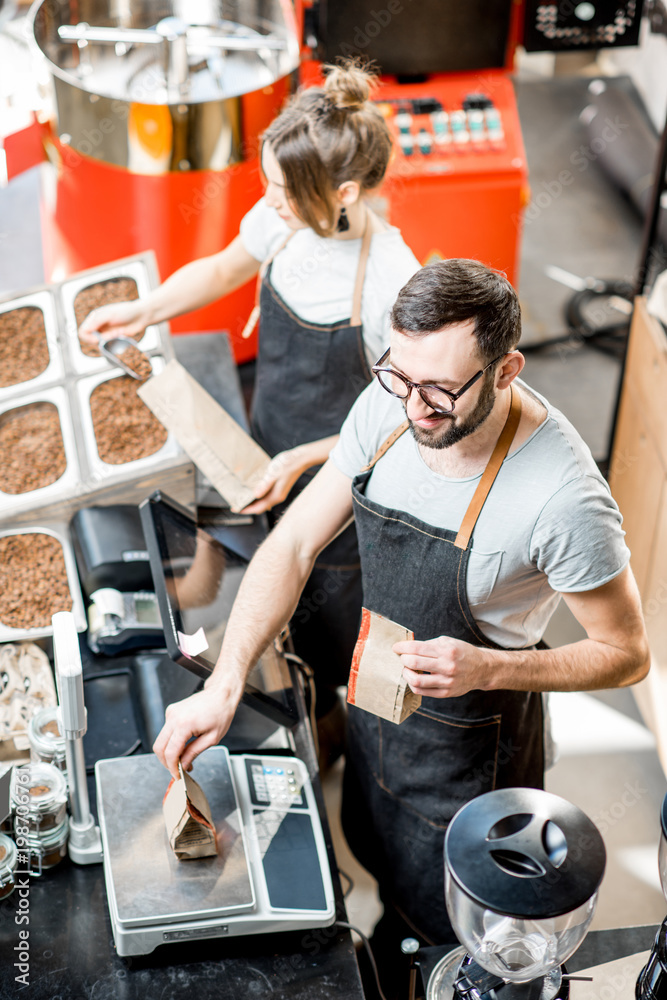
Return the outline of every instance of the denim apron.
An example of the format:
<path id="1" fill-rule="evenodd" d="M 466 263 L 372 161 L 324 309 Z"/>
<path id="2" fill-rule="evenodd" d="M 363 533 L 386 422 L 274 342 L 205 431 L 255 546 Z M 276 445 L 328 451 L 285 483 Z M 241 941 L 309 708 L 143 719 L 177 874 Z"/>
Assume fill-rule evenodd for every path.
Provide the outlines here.
<path id="1" fill-rule="evenodd" d="M 271 257 L 260 276 L 260 323 L 256 376 L 251 417 L 253 437 L 272 457 L 281 451 L 337 434 L 354 401 L 371 379 L 364 348 L 361 320 L 362 293 L 372 232 L 368 221 L 361 243 L 350 318 L 331 324 L 306 323 L 291 311 L 270 283 L 273 259 L 287 241 Z M 297 653 L 316 670 L 317 683 L 331 689 L 346 683 L 360 620 L 361 606 L 361 577 L 356 532 L 353 523 L 320 553 L 289 626 Z M 287 498 L 268 513 L 271 525 L 318 471 L 316 467 L 300 477 Z"/>
<path id="2" fill-rule="evenodd" d="M 347 761 L 343 801 L 343 827 L 348 843 L 359 860 L 379 881 L 382 898 L 393 906 L 426 942 L 439 943 L 455 940 L 445 907 L 443 845 L 447 825 L 460 806 L 477 795 L 502 787 L 518 786 L 543 787 L 542 707 L 539 693 L 498 690 L 486 692 L 474 690 L 462 696 L 443 699 L 423 697 L 420 708 L 399 726 L 349 705 Z M 466 597 L 466 579 L 474 525 L 513 439 L 521 411 L 519 395 L 514 391 L 507 422 L 458 532 L 435 527 L 402 511 L 389 509 L 364 496 L 374 466 L 408 426 L 407 422 L 392 433 L 363 472 L 354 479 L 352 490 L 362 569 L 364 606 L 411 629 L 419 641 L 444 635 L 489 648 L 501 649 L 478 630 Z"/>

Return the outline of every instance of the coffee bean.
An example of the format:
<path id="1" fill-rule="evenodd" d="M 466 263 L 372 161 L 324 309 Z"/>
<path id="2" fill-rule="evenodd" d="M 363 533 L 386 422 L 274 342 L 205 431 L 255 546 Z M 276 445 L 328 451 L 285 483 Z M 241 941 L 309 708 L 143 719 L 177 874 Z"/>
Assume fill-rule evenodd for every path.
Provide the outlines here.
<path id="1" fill-rule="evenodd" d="M 0 538 L 0 623 L 10 628 L 42 628 L 51 625 L 51 617 L 55 612 L 73 610 L 62 546 L 53 536 L 40 532 L 28 533 L 7 535 Z"/>
<path id="2" fill-rule="evenodd" d="M 142 351 L 135 347 L 130 347 L 126 348 L 118 355 L 119 359 L 137 375 L 143 382 L 152 375 L 152 367 L 149 359 Z"/>
<path id="3" fill-rule="evenodd" d="M 136 281 L 130 278 L 114 278 L 88 286 L 80 291 L 74 299 L 74 309 L 76 320 L 77 328 L 92 310 L 106 304 L 118 302 L 134 300 L 139 297 Z M 96 345 L 85 342 L 79 339 L 79 343 L 82 353 L 88 356 L 99 357 L 99 351 Z M 139 340 L 143 336 L 144 330 L 132 338 Z"/>
<path id="4" fill-rule="evenodd" d="M 17 407 L 0 414 L 0 490 L 8 494 L 23 494 L 49 485 L 57 481 L 65 472 L 67 465 L 58 410 L 54 403 L 40 402 Z"/>
<path id="5" fill-rule="evenodd" d="M 140 383 L 128 375 L 108 379 L 97 386 L 90 395 L 90 407 L 99 456 L 104 462 L 116 465 L 146 457 L 155 453 L 166 443 L 168 432 L 138 396 L 137 389 Z"/>
<path id="6" fill-rule="evenodd" d="M 46 370 L 50 359 L 46 335 L 43 311 L 36 307 L 20 307 L 0 314 L 0 388 L 28 381 Z"/>

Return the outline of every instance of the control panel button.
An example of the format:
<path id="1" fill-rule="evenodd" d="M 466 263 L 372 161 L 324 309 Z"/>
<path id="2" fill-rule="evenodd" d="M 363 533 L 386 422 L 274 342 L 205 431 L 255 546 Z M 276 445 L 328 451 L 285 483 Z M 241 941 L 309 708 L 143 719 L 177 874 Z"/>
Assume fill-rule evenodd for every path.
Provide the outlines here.
<path id="1" fill-rule="evenodd" d="M 431 153 L 433 145 L 433 139 L 430 133 L 423 129 L 419 133 L 417 139 L 420 151 L 422 154 L 427 155 Z"/>
<path id="2" fill-rule="evenodd" d="M 401 112 L 396 115 L 395 122 L 401 133 L 409 133 L 412 125 L 412 115 L 405 112 Z"/>

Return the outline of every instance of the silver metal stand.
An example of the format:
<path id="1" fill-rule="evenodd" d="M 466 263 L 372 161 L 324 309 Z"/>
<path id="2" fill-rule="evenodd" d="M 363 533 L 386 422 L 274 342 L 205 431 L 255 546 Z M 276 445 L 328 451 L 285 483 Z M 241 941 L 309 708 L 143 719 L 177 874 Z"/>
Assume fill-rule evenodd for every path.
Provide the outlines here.
<path id="1" fill-rule="evenodd" d="M 99 828 L 95 824 L 90 810 L 83 744 L 83 737 L 87 729 L 86 711 L 84 702 L 82 668 L 78 638 L 73 615 L 69 612 L 59 612 L 52 616 L 54 648 L 62 730 L 66 743 L 66 757 L 69 783 L 71 816 L 68 849 L 71 860 L 78 864 L 90 864 L 103 861 L 103 852 Z"/>

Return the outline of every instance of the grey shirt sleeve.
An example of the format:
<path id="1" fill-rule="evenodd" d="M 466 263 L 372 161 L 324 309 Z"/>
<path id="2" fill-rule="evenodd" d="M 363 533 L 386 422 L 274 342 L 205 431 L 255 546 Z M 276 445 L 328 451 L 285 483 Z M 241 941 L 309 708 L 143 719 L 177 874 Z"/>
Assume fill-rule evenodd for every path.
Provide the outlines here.
<path id="1" fill-rule="evenodd" d="M 565 483 L 547 502 L 537 517 L 530 542 L 530 556 L 539 570 L 545 574 L 552 589 L 561 593 L 590 591 L 612 580 L 628 565 L 630 554 L 624 539 L 621 515 L 605 481 L 594 475 L 581 475 Z"/>

